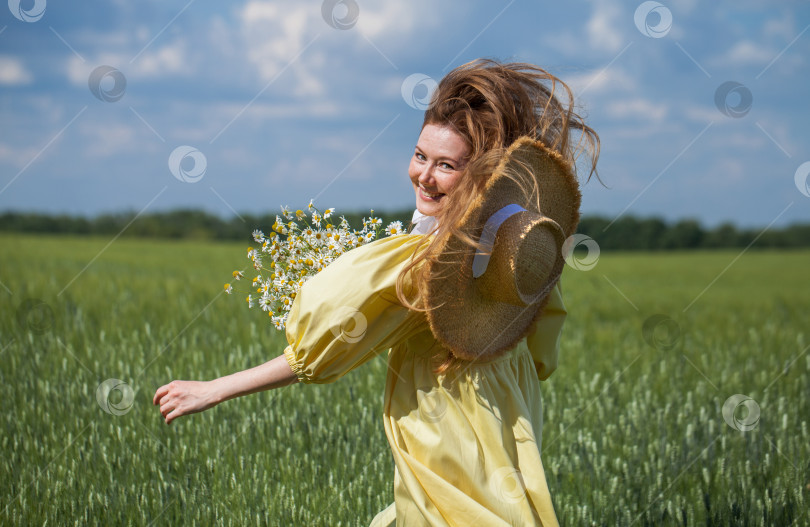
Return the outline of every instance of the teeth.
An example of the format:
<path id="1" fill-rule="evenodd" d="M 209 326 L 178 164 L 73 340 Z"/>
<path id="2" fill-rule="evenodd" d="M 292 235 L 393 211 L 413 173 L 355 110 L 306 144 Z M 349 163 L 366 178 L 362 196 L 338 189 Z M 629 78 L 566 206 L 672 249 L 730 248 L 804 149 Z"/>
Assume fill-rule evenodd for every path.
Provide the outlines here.
<path id="1" fill-rule="evenodd" d="M 439 196 L 443 194 L 441 193 L 431 193 L 427 191 L 422 187 L 420 187 L 420 188 L 424 194 L 432 198 L 438 197 Z"/>

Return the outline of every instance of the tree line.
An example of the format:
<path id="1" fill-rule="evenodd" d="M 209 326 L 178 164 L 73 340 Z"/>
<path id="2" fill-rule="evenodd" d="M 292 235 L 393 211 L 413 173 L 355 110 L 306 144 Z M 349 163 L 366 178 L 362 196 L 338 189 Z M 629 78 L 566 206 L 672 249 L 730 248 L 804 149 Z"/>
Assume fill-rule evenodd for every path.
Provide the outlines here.
<path id="1" fill-rule="evenodd" d="M 48 234 L 122 236 L 210 240 L 250 240 L 252 231 L 258 228 L 269 234 L 277 214 L 241 215 L 225 219 L 203 211 L 186 209 L 137 215 L 133 212 L 103 214 L 90 218 L 72 215 L 59 215 L 25 212 L 7 212 L 0 214 L 0 231 L 8 232 Z M 667 222 L 657 217 L 643 218 L 628 215 L 615 219 L 598 216 L 583 216 L 576 232 L 593 238 L 602 249 L 631 250 L 673 250 L 747 247 L 752 244 L 761 248 L 787 248 L 810 247 L 810 223 L 797 223 L 778 228 L 739 228 L 728 222 L 713 228 L 705 228 L 696 220 L 686 219 L 675 222 Z M 408 229 L 413 209 L 395 211 L 375 211 L 373 216 L 381 218 L 383 228 L 393 221 L 399 221 Z M 329 220 L 336 226 L 343 215 L 354 229 L 361 229 L 363 219 L 371 216 L 370 211 L 362 212 L 340 213 Z"/>

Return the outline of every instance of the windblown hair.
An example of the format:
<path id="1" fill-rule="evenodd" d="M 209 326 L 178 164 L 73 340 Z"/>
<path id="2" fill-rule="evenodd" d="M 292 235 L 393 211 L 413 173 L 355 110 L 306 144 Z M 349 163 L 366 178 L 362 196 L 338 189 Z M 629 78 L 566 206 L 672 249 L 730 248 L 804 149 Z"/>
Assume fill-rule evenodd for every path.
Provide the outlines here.
<path id="1" fill-rule="evenodd" d="M 418 251 L 397 278 L 396 287 L 398 299 L 411 310 L 428 311 L 424 301 L 429 275 L 427 262 L 436 262 L 439 249 L 449 237 L 455 236 L 476 249 L 481 247 L 477 241 L 461 230 L 460 223 L 470 206 L 478 198 L 509 145 L 524 135 L 540 141 L 548 148 L 557 153 L 576 170 L 576 159 L 583 151 L 589 160 L 590 171 L 587 180 L 598 174 L 596 168 L 600 145 L 598 135 L 574 111 L 573 94 L 567 85 L 549 72 L 528 63 L 503 63 L 487 59 L 477 59 L 454 69 L 440 81 L 425 113 L 422 128 L 428 124 L 452 127 L 467 143 L 470 153 L 455 186 L 448 192 L 436 217 L 438 231 L 431 241 L 426 235 L 424 242 L 428 244 L 423 251 Z M 443 348 L 433 357 L 437 364 L 435 373 L 443 373 L 463 362 Z M 417 294 L 412 302 L 403 289 L 405 277 L 411 271 Z M 535 189 L 526 189 L 530 194 L 540 195 L 535 181 Z"/>

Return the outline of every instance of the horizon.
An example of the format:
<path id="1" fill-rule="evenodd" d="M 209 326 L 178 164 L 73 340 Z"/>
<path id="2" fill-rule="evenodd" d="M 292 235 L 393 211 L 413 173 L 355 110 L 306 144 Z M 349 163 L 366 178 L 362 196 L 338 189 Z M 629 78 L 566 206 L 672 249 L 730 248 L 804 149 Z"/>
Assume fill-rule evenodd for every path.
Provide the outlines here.
<path id="1" fill-rule="evenodd" d="M 31 214 L 50 218 L 65 217 L 90 221 L 95 221 L 104 217 L 121 217 L 136 216 L 140 218 L 156 215 L 174 214 L 182 212 L 203 213 L 225 223 L 232 222 L 240 218 L 244 223 L 244 217 L 248 216 L 256 219 L 281 214 L 280 210 L 255 213 L 243 211 L 237 213 L 221 214 L 215 211 L 209 211 L 201 208 L 179 207 L 166 209 L 156 209 L 143 212 L 133 209 L 126 209 L 102 211 L 89 215 L 78 213 L 7 209 L 0 211 L 0 216 L 7 214 L 16 214 L 20 215 Z M 589 213 L 583 213 L 579 222 L 597 220 L 621 222 L 623 220 L 631 220 L 640 222 L 653 221 L 661 221 L 668 227 L 672 227 L 679 223 L 686 222 L 696 222 L 700 228 L 708 232 L 719 229 L 724 226 L 730 226 L 741 231 L 766 231 L 772 228 L 780 229 L 782 228 L 810 226 L 810 219 L 802 219 L 779 225 L 741 225 L 730 221 L 726 221 L 711 225 L 706 223 L 695 217 L 684 217 L 672 219 L 668 219 L 660 215 L 653 214 L 645 216 L 627 213 L 617 218 L 607 214 Z M 414 209 L 403 208 L 399 209 L 374 209 L 374 216 L 396 216 L 400 214 L 412 214 Z M 361 216 L 369 214 L 369 209 L 362 209 L 344 210 L 336 209 L 335 217 L 345 216 Z M 306 210 L 306 204 L 296 209 Z M 251 230 L 254 226 L 246 225 L 246 229 Z M 289 209 L 293 211 L 297 208 L 289 205 Z"/>

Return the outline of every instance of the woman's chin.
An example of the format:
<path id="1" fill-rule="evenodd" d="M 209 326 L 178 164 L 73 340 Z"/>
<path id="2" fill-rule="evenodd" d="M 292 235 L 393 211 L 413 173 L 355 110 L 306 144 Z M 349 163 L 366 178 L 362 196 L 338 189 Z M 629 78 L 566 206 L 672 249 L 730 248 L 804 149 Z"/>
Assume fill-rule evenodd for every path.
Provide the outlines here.
<path id="1" fill-rule="evenodd" d="M 434 216 L 438 214 L 439 210 L 438 204 L 434 203 L 426 203 L 423 201 L 418 199 L 416 209 L 422 214 L 426 216 Z"/>
<path id="2" fill-rule="evenodd" d="M 418 194 L 416 197 L 416 207 L 418 211 L 424 215 L 429 216 L 434 216 L 438 214 L 441 209 L 443 203 L 447 196 L 442 196 L 441 200 L 435 201 L 430 201 L 425 199 Z"/>

